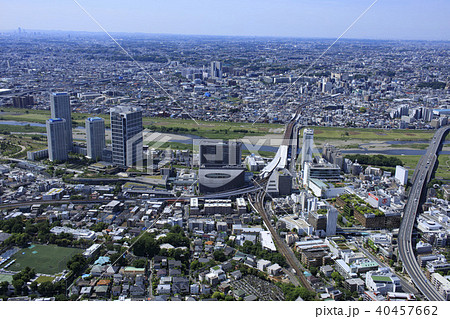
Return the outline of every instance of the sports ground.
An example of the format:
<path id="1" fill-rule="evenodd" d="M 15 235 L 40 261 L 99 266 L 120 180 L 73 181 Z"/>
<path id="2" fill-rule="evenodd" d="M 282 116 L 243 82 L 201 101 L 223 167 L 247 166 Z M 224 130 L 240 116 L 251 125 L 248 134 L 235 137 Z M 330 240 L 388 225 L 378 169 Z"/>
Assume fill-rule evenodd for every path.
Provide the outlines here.
<path id="1" fill-rule="evenodd" d="M 72 256 L 83 251 L 82 249 L 59 247 L 55 245 L 31 245 L 29 248 L 22 249 L 10 257 L 16 260 L 7 270 L 14 271 L 19 271 L 27 267 L 33 268 L 37 273 L 50 274 L 56 274 L 66 269 L 66 265 Z"/>

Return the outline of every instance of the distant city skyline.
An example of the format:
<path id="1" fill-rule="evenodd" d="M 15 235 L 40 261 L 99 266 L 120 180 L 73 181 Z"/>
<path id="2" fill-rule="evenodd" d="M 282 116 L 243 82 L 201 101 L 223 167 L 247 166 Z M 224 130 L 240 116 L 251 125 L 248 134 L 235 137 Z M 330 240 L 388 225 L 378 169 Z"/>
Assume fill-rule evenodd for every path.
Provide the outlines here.
<path id="1" fill-rule="evenodd" d="M 337 38 L 374 0 L 304 0 L 300 1 L 288 0 L 273 1 L 265 0 L 251 0 L 242 2 L 237 0 L 221 1 L 196 0 L 192 1 L 170 0 L 164 2 L 137 0 L 125 2 L 114 0 L 98 0 L 94 1 L 76 0 L 109 32 L 118 32 L 160 34 L 201 35 L 253 36 Z M 450 2 L 442 0 L 421 1 L 417 0 L 396 0 L 390 1 L 380 0 L 345 34 L 344 38 L 424 40 L 450 40 L 450 21 L 447 16 L 450 11 Z M 12 2 L 2 1 L 2 10 L 0 14 L 0 31 L 15 30 L 19 27 L 25 30 L 49 30 L 102 32 L 98 25 L 73 1 L 42 0 L 38 2 L 29 0 L 22 0 Z"/>

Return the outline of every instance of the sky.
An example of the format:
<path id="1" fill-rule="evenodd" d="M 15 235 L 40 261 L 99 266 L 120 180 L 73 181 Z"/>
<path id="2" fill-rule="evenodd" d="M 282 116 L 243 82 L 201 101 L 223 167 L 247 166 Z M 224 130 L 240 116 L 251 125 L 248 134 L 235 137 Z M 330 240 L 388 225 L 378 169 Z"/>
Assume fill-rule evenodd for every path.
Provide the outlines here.
<path id="1" fill-rule="evenodd" d="M 0 0 L 0 31 L 15 30 L 19 27 L 26 30 L 53 30 L 102 32 L 101 28 L 78 6 L 77 2 L 109 32 L 130 32 L 207 35 L 270 36 L 320 38 L 338 38 L 374 0 L 126 0 Z M 343 38 L 376 39 L 435 40 L 450 40 L 450 0 L 378 0 L 372 8 L 345 34 Z"/>

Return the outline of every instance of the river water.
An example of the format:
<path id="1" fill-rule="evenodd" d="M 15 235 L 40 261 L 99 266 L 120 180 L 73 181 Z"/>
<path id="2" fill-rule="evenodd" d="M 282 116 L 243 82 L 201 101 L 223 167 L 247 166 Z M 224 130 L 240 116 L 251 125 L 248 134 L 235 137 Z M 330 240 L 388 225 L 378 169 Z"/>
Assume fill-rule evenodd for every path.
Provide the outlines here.
<path id="1" fill-rule="evenodd" d="M 397 149 L 379 150 L 361 149 L 356 150 L 341 150 L 342 153 L 347 154 L 373 154 L 396 155 L 421 155 L 425 154 L 426 150 L 410 149 Z M 251 152 L 265 151 L 270 152 L 276 152 L 278 148 L 273 146 L 263 146 L 247 144 L 244 144 L 244 148 Z M 46 127 L 45 124 L 29 122 L 25 122 L 0 120 L 0 125 L 18 125 L 23 126 L 28 125 L 38 127 Z M 197 135 L 185 134 L 181 135 L 191 138 L 189 139 L 171 140 L 171 142 L 176 142 L 184 144 L 188 144 L 192 145 L 193 143 L 198 144 L 198 142 L 193 142 L 203 139 Z M 385 141 L 386 144 L 395 145 L 402 145 L 423 143 L 427 143 L 430 141 L 422 140 L 417 141 Z M 450 151 L 441 151 L 439 154 L 450 155 Z M 444 144 L 450 144 L 450 141 L 445 141 Z M 321 152 L 321 148 L 317 149 Z M 85 128 L 83 127 L 76 127 L 79 128 Z"/>

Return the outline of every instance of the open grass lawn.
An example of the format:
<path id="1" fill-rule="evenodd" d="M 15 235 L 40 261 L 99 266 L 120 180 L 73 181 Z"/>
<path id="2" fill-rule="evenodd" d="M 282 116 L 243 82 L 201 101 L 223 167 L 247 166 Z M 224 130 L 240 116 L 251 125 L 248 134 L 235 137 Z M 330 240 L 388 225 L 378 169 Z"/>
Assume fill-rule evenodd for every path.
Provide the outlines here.
<path id="1" fill-rule="evenodd" d="M 27 154 L 27 151 L 32 151 L 41 150 L 47 148 L 47 140 L 45 136 L 33 134 L 17 134 L 1 135 L 1 124 L 0 126 L 0 136 L 2 137 L 2 141 L 9 142 L 17 148 L 13 153 L 9 152 L 9 153 L 4 152 L 2 155 L 8 156 L 16 158 L 25 158 Z M 22 147 L 26 148 L 22 152 Z"/>
<path id="2" fill-rule="evenodd" d="M 408 143 L 409 144 L 393 144 L 389 145 L 389 147 L 394 148 L 402 148 L 413 149 L 424 150 L 428 148 L 429 144 L 427 143 L 417 143 L 412 144 Z"/>
<path id="3" fill-rule="evenodd" d="M 409 167 L 412 171 L 413 170 L 416 168 L 417 164 L 421 157 L 421 155 L 394 155 L 393 157 L 399 158 L 403 163 L 403 166 Z M 412 175 L 412 172 L 410 172 L 411 175 L 407 175 L 409 176 L 413 176 Z"/>
<path id="4" fill-rule="evenodd" d="M 21 121 L 37 123 L 45 124 L 45 122 L 50 116 L 50 110 L 46 111 L 47 110 L 27 110 L 19 108 L 12 108 L 2 107 L 0 110 L 0 120 L 8 120 Z"/>
<path id="5" fill-rule="evenodd" d="M 155 142 L 148 142 L 148 144 L 147 144 L 150 149 L 152 148 L 159 149 L 166 149 L 170 148 L 174 150 L 188 150 L 192 151 L 194 148 L 195 147 L 191 144 L 186 144 L 178 142 L 166 142 L 162 143 L 157 141 Z"/>
<path id="6" fill-rule="evenodd" d="M 164 128 L 172 133 L 177 133 L 174 129 L 181 128 L 187 130 L 178 132 L 179 133 L 188 133 L 207 138 L 212 138 L 231 139 L 240 138 L 247 135 L 265 135 L 284 128 L 281 124 L 249 123 L 216 122 L 200 121 L 195 122 L 191 119 L 182 119 L 160 118 L 156 117 L 148 118 L 143 119 L 144 128 L 153 128 L 158 132 L 160 128 Z M 351 139 L 353 138 L 365 140 L 429 140 L 433 135 L 433 131 L 411 130 L 394 130 L 372 129 L 350 128 L 324 127 L 311 127 L 315 130 L 314 138 L 318 140 L 331 139 Z M 43 123 L 50 117 L 50 111 L 38 110 L 26 110 L 15 108 L 5 108 L 0 109 L 0 119 L 9 120 Z M 105 124 L 109 127 L 109 114 L 96 114 L 72 113 L 72 119 L 80 126 L 84 126 L 84 122 L 87 117 L 98 116 L 105 119 Z M 28 128 L 27 130 L 38 131 L 45 130 L 45 128 Z"/>
<path id="7" fill-rule="evenodd" d="M 351 128 L 329 127 L 311 127 L 314 131 L 314 139 L 341 139 L 347 140 L 356 139 L 376 141 L 379 140 L 402 140 L 406 141 L 411 140 L 430 140 L 434 134 L 434 131 L 418 130 L 393 130 L 373 129 Z M 301 136 L 303 132 L 301 129 Z"/>
<path id="8" fill-rule="evenodd" d="M 13 132 L 34 133 L 46 133 L 46 128 L 44 127 L 26 125 L 22 126 L 23 125 L 16 125 L 0 124 L 0 134 L 5 134 L 2 132 L 6 132 L 10 133 Z"/>
<path id="9" fill-rule="evenodd" d="M 82 249 L 59 247 L 55 245 L 32 245 L 28 248 L 22 249 L 12 256 L 11 258 L 17 260 L 7 269 L 13 271 L 19 271 L 27 267 L 34 268 L 37 273 L 52 274 L 58 273 L 66 269 L 66 265 L 72 256 L 83 251 Z"/>
<path id="10" fill-rule="evenodd" d="M 189 131 L 180 131 L 179 133 L 188 133 L 200 136 L 206 138 L 234 139 L 249 135 L 265 135 L 273 132 L 273 129 L 283 129 L 285 125 L 277 124 L 256 123 L 253 125 L 250 123 L 236 123 L 199 121 L 195 122 L 191 119 L 176 119 L 152 117 L 153 118 L 143 117 L 143 124 L 145 128 L 153 127 L 157 131 L 161 128 L 169 129 L 169 132 L 176 133 L 173 129 L 181 128 Z M 50 111 L 40 110 L 26 110 L 15 108 L 5 108 L 1 108 L 0 117 L 1 120 L 10 120 L 26 122 L 45 123 L 46 119 L 50 118 Z M 85 126 L 84 122 L 87 117 L 97 116 L 105 119 L 106 126 L 110 125 L 109 114 L 96 114 L 72 113 L 72 120 L 79 126 Z M 33 131 L 45 131 L 45 127 L 38 130 L 33 128 Z"/>
<path id="11" fill-rule="evenodd" d="M 0 274 L 0 283 L 4 281 L 6 281 L 10 283 L 12 283 L 13 280 L 13 276 L 8 274 Z"/>
<path id="12" fill-rule="evenodd" d="M 182 119 L 160 118 L 156 117 L 154 118 L 144 118 L 143 121 L 144 127 L 157 131 L 184 134 L 191 134 L 206 138 L 219 139 L 237 139 L 246 136 L 261 136 L 273 133 L 281 133 L 280 130 L 284 129 L 284 125 L 276 124 L 255 123 L 254 126 L 250 123 L 218 122 L 199 121 L 195 122 L 191 119 Z"/>
<path id="13" fill-rule="evenodd" d="M 439 155 L 438 160 L 439 163 L 435 173 L 435 178 L 439 179 L 450 180 L 450 155 Z"/>
<path id="14" fill-rule="evenodd" d="M 52 276 L 40 276 L 36 279 L 37 283 L 49 282 L 51 282 L 56 278 Z"/>

